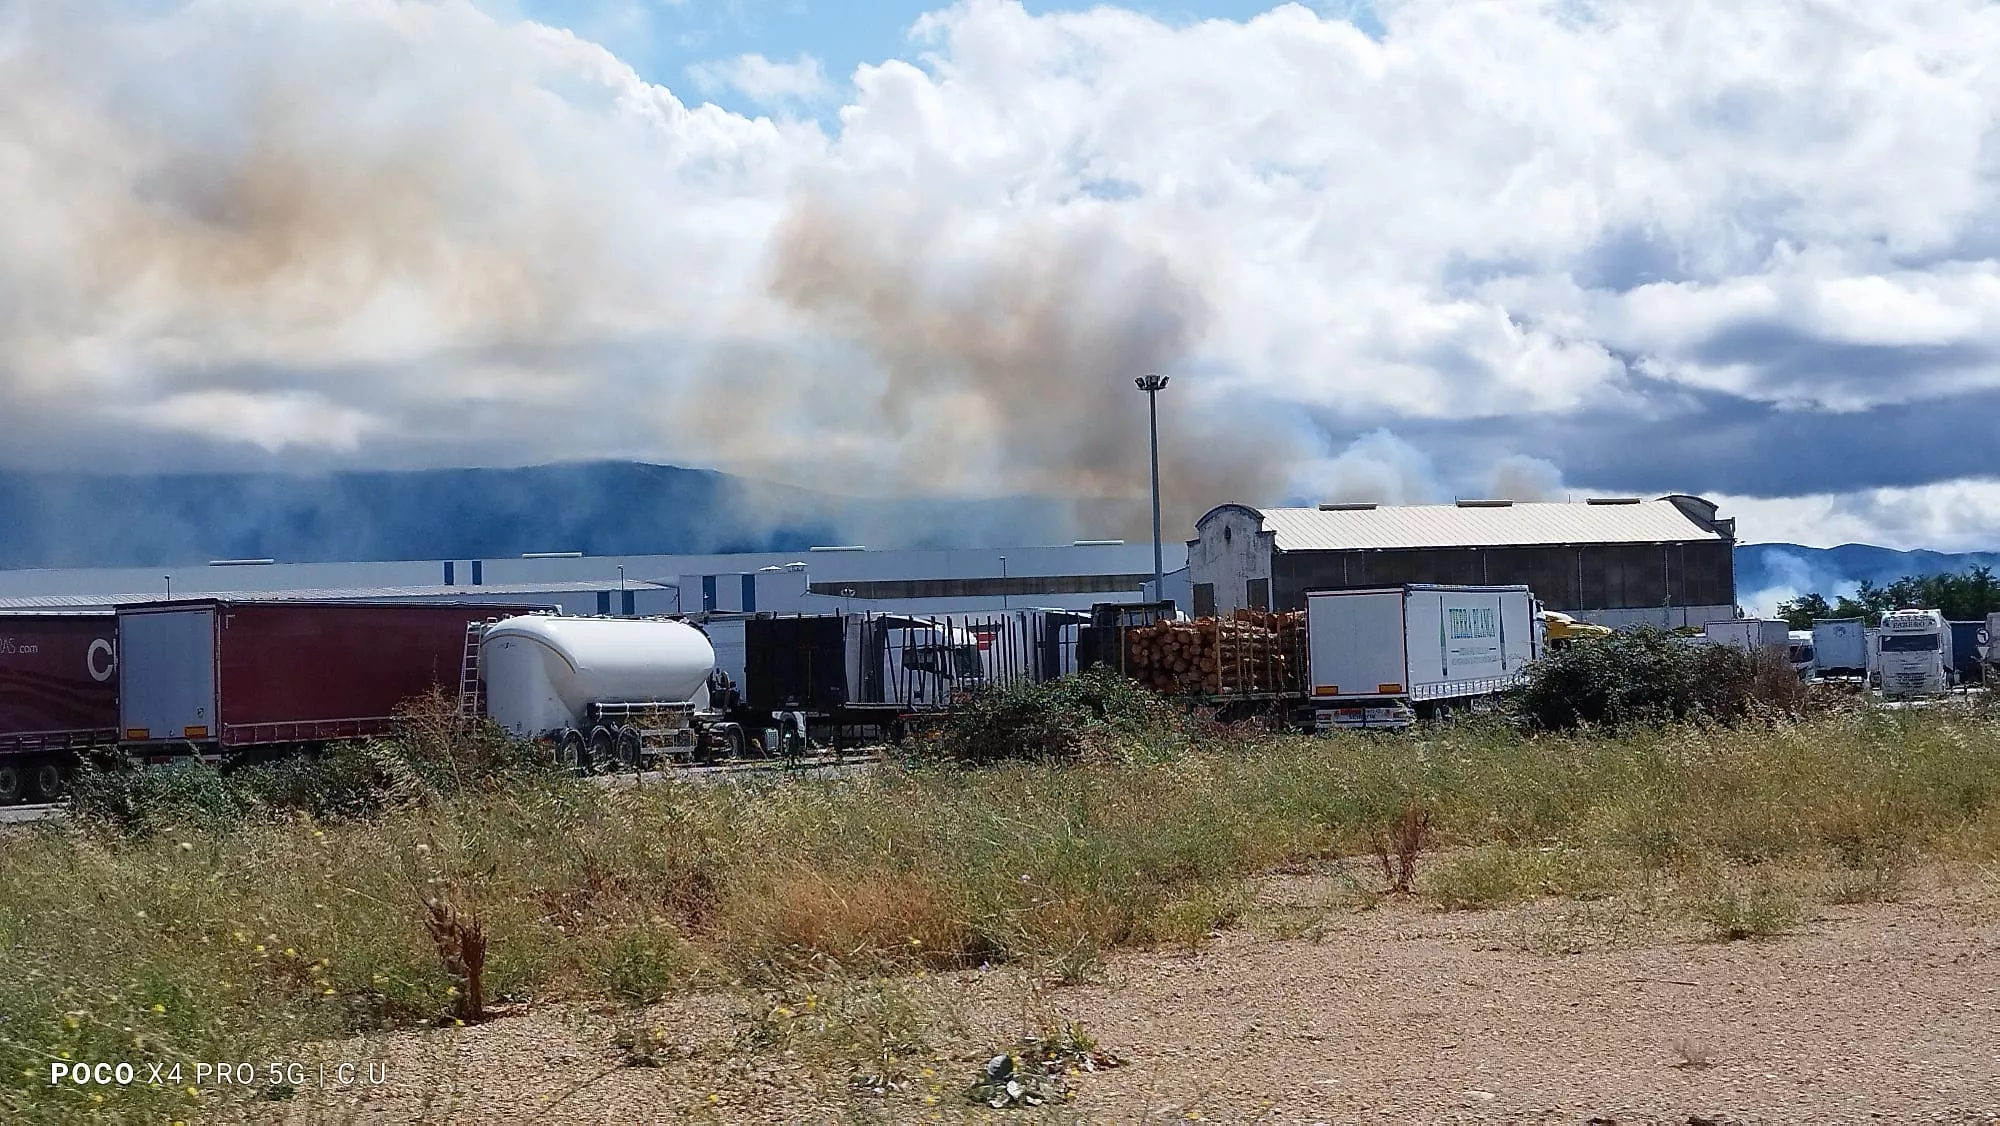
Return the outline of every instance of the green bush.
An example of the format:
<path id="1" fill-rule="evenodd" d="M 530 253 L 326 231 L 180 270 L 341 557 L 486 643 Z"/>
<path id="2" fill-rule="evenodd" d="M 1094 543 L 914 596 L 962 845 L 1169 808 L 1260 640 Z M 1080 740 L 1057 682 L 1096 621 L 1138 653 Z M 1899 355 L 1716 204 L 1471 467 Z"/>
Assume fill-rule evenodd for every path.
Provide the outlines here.
<path id="1" fill-rule="evenodd" d="M 1105 666 L 1044 683 L 1010 682 L 980 693 L 946 719 L 927 749 L 952 761 L 977 764 L 1011 760 L 1073 760 L 1088 754 L 1137 750 L 1158 758 L 1180 748 L 1187 733 L 1187 719 L 1178 708 L 1136 682 Z"/>
<path id="2" fill-rule="evenodd" d="M 316 818 L 357 818 L 371 816 L 398 805 L 433 800 L 441 795 L 510 786 L 555 770 L 552 759 L 488 726 L 462 732 L 454 707 L 438 696 L 410 704 L 400 715 L 398 733 L 387 739 L 338 744 L 323 750 L 258 761 L 235 762 L 219 768 L 191 759 L 165 768 L 135 769 L 121 765 L 91 766 L 80 772 L 68 800 L 72 816 L 134 836 L 149 836 L 171 825 L 228 826 L 258 814 L 303 812 Z"/>
<path id="3" fill-rule="evenodd" d="M 78 772 L 66 798 L 71 815 L 82 821 L 108 826 L 134 836 L 151 836 L 170 825 L 181 824 L 221 827 L 240 821 L 251 808 L 244 795 L 217 770 L 194 759 L 166 768 L 145 770 L 87 765 Z"/>
<path id="4" fill-rule="evenodd" d="M 1536 663 L 1514 701 L 1515 716 L 1528 727 L 1545 730 L 1567 730 L 1587 726 L 1613 729 L 1694 720 L 1732 724 L 1759 713 L 1799 714 L 1804 708 L 1808 691 L 1787 663 L 1774 655 L 1722 645 L 1694 645 L 1672 634 L 1649 628 L 1568 646 Z"/>

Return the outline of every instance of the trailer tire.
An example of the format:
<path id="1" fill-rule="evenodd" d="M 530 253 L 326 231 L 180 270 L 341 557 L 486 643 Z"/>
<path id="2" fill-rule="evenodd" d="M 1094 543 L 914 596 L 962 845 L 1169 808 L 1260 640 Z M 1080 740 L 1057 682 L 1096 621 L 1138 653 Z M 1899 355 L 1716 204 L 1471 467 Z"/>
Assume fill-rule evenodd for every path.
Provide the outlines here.
<path id="1" fill-rule="evenodd" d="M 629 725 L 619 729 L 616 739 L 617 756 L 620 763 L 636 770 L 642 768 L 643 750 L 643 741 L 638 729 Z"/>
<path id="2" fill-rule="evenodd" d="M 22 776 L 17 766 L 10 762 L 0 764 L 0 806 L 11 805 L 19 802 L 22 796 Z"/>
<path id="3" fill-rule="evenodd" d="M 555 759 L 557 766 L 574 774 L 584 774 L 586 762 L 586 744 L 582 733 L 571 729 L 564 732 L 558 742 Z"/>
<path id="4" fill-rule="evenodd" d="M 598 727 L 593 729 L 589 742 L 590 762 L 590 771 L 594 773 L 615 771 L 618 763 L 616 740 L 611 731 L 603 727 Z"/>
<path id="5" fill-rule="evenodd" d="M 35 767 L 33 778 L 34 795 L 39 802 L 55 802 L 62 797 L 67 787 L 68 778 L 67 773 L 56 760 L 44 760 Z"/>

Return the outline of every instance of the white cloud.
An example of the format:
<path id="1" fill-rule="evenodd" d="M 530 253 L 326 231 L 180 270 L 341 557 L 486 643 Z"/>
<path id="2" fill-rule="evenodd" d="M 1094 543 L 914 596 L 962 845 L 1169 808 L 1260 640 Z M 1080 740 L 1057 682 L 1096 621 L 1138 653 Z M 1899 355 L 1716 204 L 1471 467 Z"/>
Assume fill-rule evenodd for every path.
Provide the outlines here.
<path id="1" fill-rule="evenodd" d="M 318 395 L 293 393 L 266 394 L 220 391 L 204 391 L 177 395 L 139 409 L 115 408 L 113 415 L 129 415 L 141 425 L 165 431 L 192 434 L 223 443 L 242 443 L 274 454 L 296 449 L 353 453 L 365 437 L 384 428 L 380 422 L 361 412 L 341 407 Z"/>
<path id="2" fill-rule="evenodd" d="M 1720 505 L 1724 514 L 1737 517 L 1740 540 L 1746 543 L 1789 543 L 1820 547 L 1861 542 L 1901 549 L 1928 548 L 1943 551 L 1991 550 L 2000 540 L 2000 479 L 1973 479 L 1913 487 L 1887 488 L 1789 498 L 1754 498 L 1709 495 Z"/>
<path id="3" fill-rule="evenodd" d="M 762 106 L 778 106 L 793 102 L 817 100 L 825 95 L 829 88 L 819 60 L 803 54 L 791 63 L 775 62 L 760 54 L 750 53 L 726 60 L 697 64 L 689 68 L 689 76 L 704 93 L 712 94 L 734 89 Z"/>
<path id="4" fill-rule="evenodd" d="M 834 130 L 692 106 L 577 34 L 495 18 L 466 0 L 209 0 L 146 18 L 100 3 L 0 7 L 0 408 L 55 421 L 74 460 L 195 424 L 208 402 L 320 403 L 356 462 L 642 456 L 771 473 L 804 483 L 1143 494 L 1146 443 L 1133 374 L 1163 368 L 1178 378 L 1162 402 L 1177 520 L 1224 499 L 1263 500 L 1336 461 L 1302 413 L 1312 407 L 1366 430 L 1416 419 L 1503 432 L 1512 418 L 1637 410 L 1640 379 L 1799 407 L 1847 409 L 2000 387 L 1999 9 L 1970 0 L 1739 4 L 1381 3 L 1382 40 L 1300 6 L 1175 27 L 1114 7 L 1036 16 L 1001 0 L 971 0 L 918 21 L 913 58 L 858 68 Z M 1960 533 L 1941 515 L 1833 499 L 1744 503 L 1780 526 L 1852 527 L 1856 538 Z M 818 63 L 744 56 L 695 73 L 774 105 L 828 95 Z M 1375 486 L 1415 488 L 1392 458 Z"/>

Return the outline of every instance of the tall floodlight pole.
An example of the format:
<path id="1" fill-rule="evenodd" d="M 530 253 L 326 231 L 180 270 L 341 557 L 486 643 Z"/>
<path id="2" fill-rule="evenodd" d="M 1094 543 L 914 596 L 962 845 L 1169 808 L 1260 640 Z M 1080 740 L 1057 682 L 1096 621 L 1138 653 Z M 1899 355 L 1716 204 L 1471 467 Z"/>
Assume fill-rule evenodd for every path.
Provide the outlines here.
<path id="1" fill-rule="evenodd" d="M 1153 535 L 1155 565 L 1153 598 L 1155 602 L 1164 601 L 1164 596 L 1157 414 L 1157 393 L 1168 385 L 1169 376 L 1148 374 L 1135 380 L 1136 386 L 1148 395 L 1151 457 Z"/>

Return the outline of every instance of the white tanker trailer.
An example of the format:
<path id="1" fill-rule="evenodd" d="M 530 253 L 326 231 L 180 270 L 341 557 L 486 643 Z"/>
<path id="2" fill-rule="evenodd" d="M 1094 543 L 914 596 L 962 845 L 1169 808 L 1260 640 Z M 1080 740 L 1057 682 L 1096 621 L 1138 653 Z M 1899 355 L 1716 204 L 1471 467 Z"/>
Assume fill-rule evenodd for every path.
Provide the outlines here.
<path id="1" fill-rule="evenodd" d="M 487 626 L 480 637 L 479 664 L 487 715 L 512 735 L 556 744 L 558 761 L 574 767 L 617 762 L 635 768 L 658 756 L 698 758 L 705 749 L 739 757 L 745 750 L 743 730 L 711 705 L 710 689 L 716 654 L 704 633 L 680 621 L 651 618 L 580 617 L 538 614 L 508 618 Z"/>

